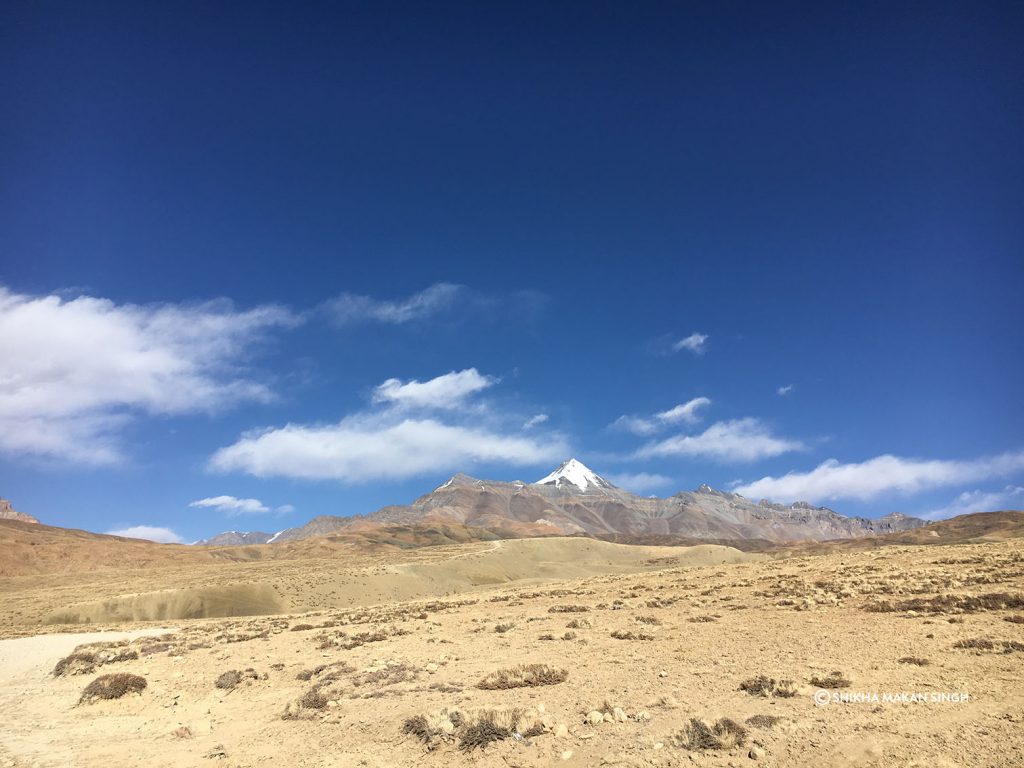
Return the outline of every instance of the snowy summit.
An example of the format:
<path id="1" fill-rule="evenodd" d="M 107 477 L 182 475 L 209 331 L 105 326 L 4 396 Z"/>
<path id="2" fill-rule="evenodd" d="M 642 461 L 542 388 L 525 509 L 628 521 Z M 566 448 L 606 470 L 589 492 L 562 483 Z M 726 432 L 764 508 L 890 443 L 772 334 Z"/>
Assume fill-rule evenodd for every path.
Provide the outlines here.
<path id="1" fill-rule="evenodd" d="M 566 484 L 570 484 L 582 491 L 593 489 L 606 489 L 612 487 L 610 483 L 595 473 L 576 459 L 572 458 L 564 462 L 553 472 L 535 483 L 535 485 L 553 485 L 557 488 L 561 488 Z"/>

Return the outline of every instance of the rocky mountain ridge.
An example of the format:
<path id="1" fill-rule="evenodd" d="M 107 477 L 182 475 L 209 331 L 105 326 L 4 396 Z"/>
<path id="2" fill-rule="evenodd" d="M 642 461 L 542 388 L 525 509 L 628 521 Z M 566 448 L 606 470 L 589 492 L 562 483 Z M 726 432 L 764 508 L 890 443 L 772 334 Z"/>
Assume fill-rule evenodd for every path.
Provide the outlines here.
<path id="1" fill-rule="evenodd" d="M 481 480 L 461 473 L 407 505 L 390 505 L 362 517 L 318 516 L 302 526 L 285 530 L 267 540 L 273 543 L 299 540 L 341 531 L 363 530 L 382 525 L 412 525 L 441 522 L 470 526 L 502 536 L 589 535 L 673 535 L 704 539 L 761 539 L 773 542 L 844 539 L 905 531 L 925 525 L 926 521 L 895 513 L 876 519 L 848 517 L 826 507 L 818 507 L 802 502 L 784 505 L 763 500 L 758 502 L 702 484 L 693 492 L 680 492 L 668 498 L 642 497 L 617 487 L 575 459 L 570 459 L 549 475 L 534 483 Z"/>

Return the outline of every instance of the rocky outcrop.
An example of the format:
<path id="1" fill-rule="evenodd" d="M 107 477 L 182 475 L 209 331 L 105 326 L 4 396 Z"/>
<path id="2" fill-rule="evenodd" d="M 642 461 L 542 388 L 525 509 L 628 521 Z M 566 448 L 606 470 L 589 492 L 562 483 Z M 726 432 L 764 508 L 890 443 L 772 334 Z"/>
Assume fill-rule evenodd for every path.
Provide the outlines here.
<path id="1" fill-rule="evenodd" d="M 0 520 L 14 520 L 27 523 L 38 524 L 40 520 L 30 515 L 14 510 L 10 501 L 4 499 L 0 499 Z"/>

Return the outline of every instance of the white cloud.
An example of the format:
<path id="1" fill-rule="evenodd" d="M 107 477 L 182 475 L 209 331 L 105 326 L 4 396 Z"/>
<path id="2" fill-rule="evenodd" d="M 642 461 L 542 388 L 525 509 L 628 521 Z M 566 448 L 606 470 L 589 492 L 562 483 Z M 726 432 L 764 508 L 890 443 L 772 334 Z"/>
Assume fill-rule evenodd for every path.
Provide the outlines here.
<path id="1" fill-rule="evenodd" d="M 678 405 L 666 411 L 656 414 L 656 419 L 664 423 L 669 424 L 685 423 L 689 424 L 696 423 L 699 419 L 697 411 L 711 404 L 711 400 L 706 397 L 697 397 L 684 404 Z"/>
<path id="2" fill-rule="evenodd" d="M 547 422 L 549 419 L 549 415 L 545 413 L 540 413 L 531 417 L 524 423 L 522 428 L 525 430 L 531 429 L 542 424 Z"/>
<path id="3" fill-rule="evenodd" d="M 209 469 L 221 472 L 241 472 L 260 477 L 274 476 L 318 480 L 338 480 L 350 483 L 400 479 L 466 468 L 468 464 L 492 462 L 528 466 L 551 462 L 570 452 L 565 440 L 560 434 L 534 432 L 529 438 L 521 435 L 522 415 L 501 413 L 485 406 L 456 409 L 471 395 L 494 384 L 497 380 L 472 369 L 454 372 L 423 382 L 391 379 L 375 389 L 374 404 L 381 406 L 348 415 L 335 424 L 293 424 L 244 433 L 235 444 L 219 449 L 209 460 Z"/>
<path id="4" fill-rule="evenodd" d="M 201 499 L 190 503 L 189 506 L 195 508 L 210 508 L 232 517 L 249 514 L 265 514 L 273 512 L 284 514 L 294 511 L 294 507 L 290 505 L 283 505 L 273 509 L 257 499 L 251 498 L 239 498 L 228 495 L 219 496 Z"/>
<path id="5" fill-rule="evenodd" d="M 801 450 L 805 447 L 798 441 L 774 436 L 758 419 L 745 418 L 730 421 L 716 422 L 699 435 L 678 435 L 643 446 L 634 454 L 638 458 L 677 456 L 701 457 L 726 462 L 747 462 L 776 456 L 788 452 Z"/>
<path id="6" fill-rule="evenodd" d="M 1024 508 L 1024 487 L 1010 485 L 1000 491 L 990 492 L 975 490 L 962 493 L 950 504 L 942 508 L 929 511 L 919 516 L 932 520 L 946 519 L 965 514 Z"/>
<path id="7" fill-rule="evenodd" d="M 674 351 L 686 350 L 698 355 L 705 353 L 705 344 L 709 337 L 705 334 L 695 332 L 683 339 L 676 341 L 672 346 Z"/>
<path id="8" fill-rule="evenodd" d="M 710 405 L 712 401 L 706 397 L 697 397 L 683 404 L 678 405 L 668 410 L 656 414 L 650 418 L 633 415 L 623 415 L 610 425 L 610 428 L 644 436 L 654 434 L 663 428 L 675 424 L 682 423 L 693 424 L 700 420 L 699 410 Z"/>
<path id="9" fill-rule="evenodd" d="M 638 473 L 621 473 L 608 476 L 609 481 L 615 485 L 638 494 L 646 493 L 653 490 L 669 486 L 674 482 L 672 478 L 658 474 L 642 472 Z"/>
<path id="10" fill-rule="evenodd" d="M 658 431 L 659 426 L 654 420 L 633 415 L 621 415 L 608 427 L 617 430 L 629 432 L 637 435 L 650 435 Z"/>
<path id="11" fill-rule="evenodd" d="M 12 454 L 35 455 L 94 465 L 115 464 L 123 458 L 118 443 L 119 432 L 140 412 L 165 415 L 215 411 L 244 401 L 269 401 L 273 395 L 265 385 L 246 376 L 237 366 L 270 328 L 295 325 L 300 321 L 286 309 L 272 305 L 239 312 L 226 300 L 196 304 L 131 305 L 85 296 L 65 300 L 58 295 L 36 296 L 15 293 L 0 285 L 0 451 Z"/>
<path id="12" fill-rule="evenodd" d="M 461 406 L 467 397 L 494 385 L 498 379 L 482 375 L 474 368 L 458 371 L 454 371 L 423 382 L 414 379 L 405 383 L 396 378 L 389 379 L 375 388 L 373 398 L 376 403 L 388 403 L 408 407 L 433 408 L 453 408 Z"/>
<path id="13" fill-rule="evenodd" d="M 780 396 L 785 396 L 789 394 L 793 391 L 794 387 L 791 383 L 790 385 L 780 386 L 777 390 L 777 394 Z"/>
<path id="14" fill-rule="evenodd" d="M 923 460 L 884 455 L 859 463 L 842 464 L 832 458 L 809 472 L 792 472 L 780 477 L 765 477 L 752 483 L 737 487 L 734 491 L 752 498 L 766 498 L 786 502 L 800 500 L 815 502 L 846 498 L 866 500 L 888 492 L 892 492 L 909 495 L 929 489 L 985 480 L 1005 476 L 1024 471 L 1024 450 L 971 460 Z"/>
<path id="15" fill-rule="evenodd" d="M 488 462 L 530 466 L 555 461 L 570 452 L 566 442 L 560 436 L 552 435 L 531 439 L 509 434 L 484 426 L 467 426 L 446 423 L 430 418 L 396 418 L 394 413 L 350 415 L 337 424 L 322 426 L 288 424 L 283 427 L 245 434 L 235 444 L 218 450 L 210 460 L 211 469 L 221 472 L 241 472 L 260 477 L 274 476 L 315 480 L 337 480 L 354 483 L 382 480 L 394 480 L 467 468 L 470 464 Z"/>
<path id="16" fill-rule="evenodd" d="M 459 285 L 441 282 L 434 284 L 422 291 L 404 299 L 390 300 L 383 300 L 363 295 L 344 293 L 324 304 L 323 308 L 334 323 L 341 326 L 365 322 L 376 322 L 388 324 L 402 324 L 426 319 L 450 309 L 468 289 Z"/>
<path id="17" fill-rule="evenodd" d="M 183 543 L 182 537 L 169 528 L 143 525 L 139 525 L 120 529 L 107 531 L 107 534 L 121 537 L 146 540 L 158 543 Z"/>

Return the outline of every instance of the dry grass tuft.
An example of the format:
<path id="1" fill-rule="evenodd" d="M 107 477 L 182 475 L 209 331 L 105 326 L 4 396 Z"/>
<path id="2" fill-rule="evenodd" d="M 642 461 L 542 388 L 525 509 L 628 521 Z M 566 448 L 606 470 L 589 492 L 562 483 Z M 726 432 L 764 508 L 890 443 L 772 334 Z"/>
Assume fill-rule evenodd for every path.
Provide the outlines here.
<path id="1" fill-rule="evenodd" d="M 919 666 L 926 666 L 931 663 L 928 659 L 917 657 L 908 656 L 898 659 L 898 663 Z"/>
<path id="2" fill-rule="evenodd" d="M 616 630 L 611 633 L 611 637 L 615 639 L 631 641 L 649 641 L 655 639 L 654 635 L 643 633 L 634 633 L 631 631 Z"/>
<path id="3" fill-rule="evenodd" d="M 828 675 L 821 677 L 817 676 L 811 677 L 810 684 L 822 689 L 832 689 L 845 688 L 851 685 L 851 681 L 838 671 L 833 671 Z"/>
<path id="4" fill-rule="evenodd" d="M 402 732 L 415 737 L 424 743 L 430 751 L 444 743 L 456 741 L 460 750 L 469 752 L 512 737 L 521 738 L 532 738 L 546 732 L 543 724 L 534 717 L 526 717 L 520 709 L 496 710 L 486 709 L 468 715 L 456 710 L 446 710 L 430 715 L 417 715 L 407 718 L 402 724 Z"/>
<path id="5" fill-rule="evenodd" d="M 745 722 L 749 726 L 762 729 L 772 729 L 781 722 L 784 718 L 774 715 L 759 714 L 748 718 Z"/>
<path id="6" fill-rule="evenodd" d="M 589 612 L 591 608 L 581 605 L 573 605 L 559 605 L 551 606 L 548 610 L 549 613 L 574 613 Z"/>
<path id="7" fill-rule="evenodd" d="M 115 673 L 100 676 L 91 682 L 84 690 L 79 700 L 79 704 L 91 702 L 102 699 L 106 700 L 120 698 L 129 693 L 139 693 L 147 687 L 146 679 L 138 675 L 127 673 Z"/>
<path id="8" fill-rule="evenodd" d="M 671 742 L 677 747 L 699 752 L 714 750 L 728 750 L 743 745 L 746 739 L 747 733 L 746 729 L 731 719 L 723 718 L 711 724 L 696 718 L 691 718 L 688 724 L 683 727 L 678 733 L 671 737 Z"/>
<path id="9" fill-rule="evenodd" d="M 477 688 L 488 690 L 496 690 L 523 687 L 532 687 L 558 684 L 568 679 L 568 671 L 563 669 L 557 669 L 545 664 L 527 664 L 498 670 L 489 674 L 478 683 Z"/>
<path id="10" fill-rule="evenodd" d="M 796 684 L 791 680 L 785 680 L 777 681 L 764 675 L 760 675 L 741 682 L 739 689 L 755 696 L 789 698 L 796 695 Z"/>

